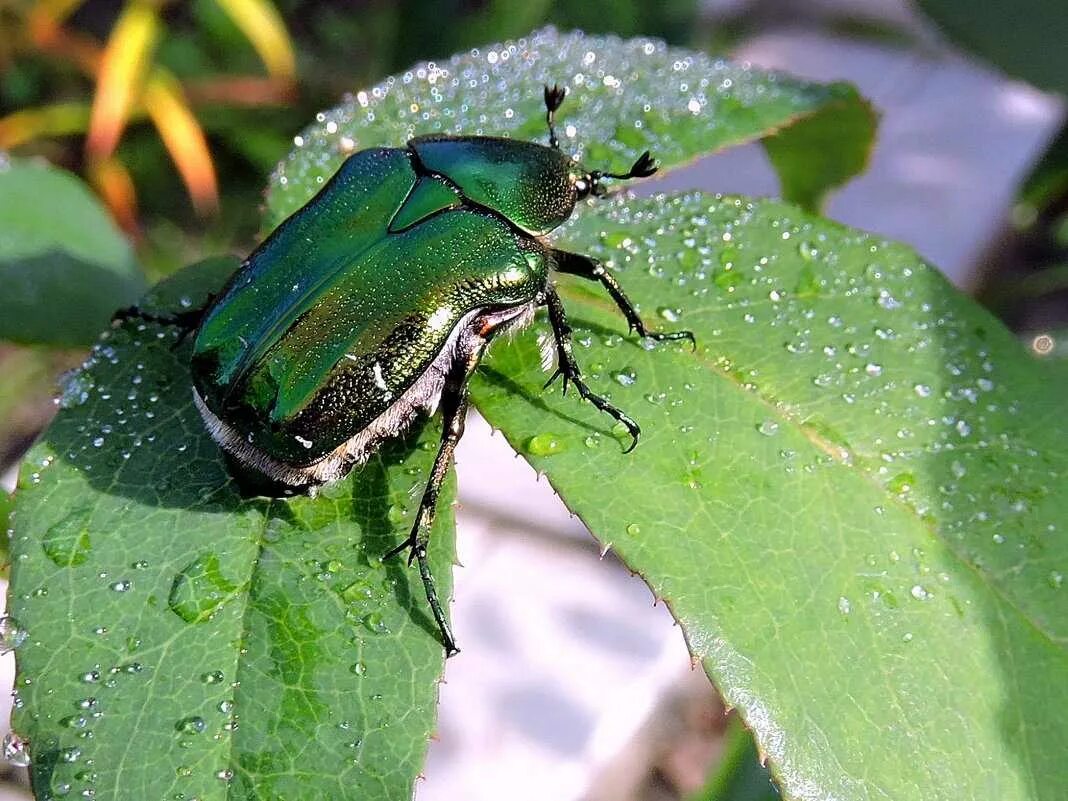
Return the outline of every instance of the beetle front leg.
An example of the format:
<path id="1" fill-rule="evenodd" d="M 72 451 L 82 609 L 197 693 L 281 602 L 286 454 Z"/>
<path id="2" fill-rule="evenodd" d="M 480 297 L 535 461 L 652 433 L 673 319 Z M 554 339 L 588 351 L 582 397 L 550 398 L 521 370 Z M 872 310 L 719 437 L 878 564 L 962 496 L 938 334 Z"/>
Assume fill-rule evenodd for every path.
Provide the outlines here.
<path id="1" fill-rule="evenodd" d="M 557 349 L 557 369 L 545 384 L 546 388 L 558 377 L 562 377 L 563 385 L 562 393 L 566 394 L 568 383 L 573 384 L 582 398 L 588 401 L 599 410 L 607 414 L 626 427 L 632 439 L 632 444 L 623 452 L 628 453 L 636 447 L 641 432 L 638 424 L 623 412 L 604 398 L 594 393 L 581 378 L 581 372 L 573 353 L 572 338 L 573 331 L 567 319 L 563 304 L 552 285 L 546 288 L 546 303 Z"/>
<path id="2" fill-rule="evenodd" d="M 578 276 L 593 281 L 599 282 L 607 291 L 628 322 L 630 328 L 642 336 L 658 341 L 688 339 L 693 347 L 697 348 L 694 334 L 689 331 L 666 332 L 650 331 L 645 325 L 637 311 L 617 280 L 599 261 L 583 255 L 553 249 L 552 254 L 556 269 L 561 272 Z"/>
<path id="3" fill-rule="evenodd" d="M 410 548 L 408 563 L 417 562 L 427 599 L 440 632 L 447 657 L 460 653 L 437 594 L 436 585 L 428 563 L 427 549 L 440 490 L 452 462 L 455 449 L 463 434 L 468 403 L 468 379 L 480 360 L 485 347 L 484 342 L 470 357 L 454 366 L 442 391 L 441 406 L 443 417 L 443 429 L 441 443 L 409 537 L 402 543 L 387 553 L 382 559 L 390 558 Z"/>

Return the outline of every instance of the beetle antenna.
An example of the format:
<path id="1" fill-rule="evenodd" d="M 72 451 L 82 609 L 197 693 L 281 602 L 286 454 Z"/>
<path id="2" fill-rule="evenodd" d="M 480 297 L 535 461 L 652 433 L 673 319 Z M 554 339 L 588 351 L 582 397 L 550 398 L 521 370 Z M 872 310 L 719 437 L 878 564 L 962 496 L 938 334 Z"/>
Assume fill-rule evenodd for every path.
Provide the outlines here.
<path id="1" fill-rule="evenodd" d="M 559 142 L 554 128 L 555 113 L 562 103 L 566 95 L 566 89 L 554 83 L 551 89 L 546 83 L 543 94 L 546 110 L 546 120 L 549 131 L 550 137 L 549 143 L 552 148 L 559 149 Z"/>
<path id="2" fill-rule="evenodd" d="M 609 173 L 605 173 L 601 176 L 605 178 L 621 179 L 625 180 L 627 179 L 648 177 L 657 172 L 659 166 L 648 150 L 645 150 L 634 163 L 628 172 L 624 174 Z"/>

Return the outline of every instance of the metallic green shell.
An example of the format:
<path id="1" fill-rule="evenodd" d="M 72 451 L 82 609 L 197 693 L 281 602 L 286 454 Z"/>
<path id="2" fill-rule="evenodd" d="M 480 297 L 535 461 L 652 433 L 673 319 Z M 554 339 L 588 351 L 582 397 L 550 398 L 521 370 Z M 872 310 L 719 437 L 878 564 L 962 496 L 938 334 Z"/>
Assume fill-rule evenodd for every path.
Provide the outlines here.
<path id="1" fill-rule="evenodd" d="M 457 324 L 475 310 L 508 308 L 532 302 L 547 282 L 547 258 L 541 242 L 517 232 L 502 218 L 482 210 L 443 209 L 393 234 L 389 226 L 418 183 L 408 150 L 373 149 L 354 154 L 318 196 L 282 224 L 248 259 L 209 310 L 196 336 L 192 366 L 195 387 L 207 408 L 265 454 L 289 465 L 310 464 L 357 434 L 409 389 L 446 345 Z"/>
<path id="2" fill-rule="evenodd" d="M 532 234 L 541 235 L 555 229 L 572 215 L 576 201 L 575 180 L 585 174 L 564 152 L 531 142 L 493 137 L 452 137 L 435 135 L 418 137 L 408 143 L 425 170 L 444 176 L 458 187 L 464 197 L 502 215 L 517 226 Z"/>

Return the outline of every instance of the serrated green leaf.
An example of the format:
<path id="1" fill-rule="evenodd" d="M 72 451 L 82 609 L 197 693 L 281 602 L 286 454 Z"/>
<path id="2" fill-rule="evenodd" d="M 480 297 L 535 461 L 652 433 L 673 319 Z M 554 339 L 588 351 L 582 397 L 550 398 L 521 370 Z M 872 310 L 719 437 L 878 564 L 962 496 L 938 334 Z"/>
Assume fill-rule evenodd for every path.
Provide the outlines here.
<path id="1" fill-rule="evenodd" d="M 268 227 L 273 227 L 307 201 L 352 151 L 374 146 L 401 146 L 414 135 L 433 132 L 499 135 L 546 141 L 542 84 L 560 83 L 569 93 L 558 115 L 562 146 L 592 168 L 623 170 L 648 148 L 665 169 L 682 166 L 696 158 L 731 146 L 771 137 L 769 148 L 788 197 L 816 206 L 825 194 L 863 168 L 874 136 L 875 122 L 871 109 L 845 84 L 821 85 L 726 62 L 694 51 L 670 47 L 657 40 L 562 34 L 548 27 L 516 41 L 489 45 L 435 64 L 416 65 L 323 114 L 296 138 L 297 146 L 276 170 L 268 198 Z"/>
<path id="2" fill-rule="evenodd" d="M 710 676 L 752 727 L 786 798 L 1056 799 L 1068 780 L 1063 754 L 1068 746 L 1068 588 L 1061 587 L 1068 562 L 1064 392 L 995 319 L 964 297 L 908 249 L 774 203 L 699 195 L 615 202 L 589 209 L 560 234 L 561 246 L 606 260 L 651 322 L 694 330 L 699 346 L 641 347 L 598 288 L 569 281 L 562 287 L 576 333 L 576 353 L 593 387 L 639 420 L 644 432 L 636 450 L 625 455 L 605 417 L 578 399 L 543 390 L 536 328 L 494 351 L 473 391 L 478 408 L 518 448 L 549 432 L 560 445 L 553 456 L 527 455 L 575 513 L 669 604 Z"/>
<path id="3" fill-rule="evenodd" d="M 399 560 L 383 564 L 379 557 L 406 535 L 440 435 L 434 425 L 388 447 L 362 469 L 316 498 L 241 500 L 192 403 L 187 365 L 189 343 L 173 328 L 131 319 L 102 339 L 83 368 L 67 380 L 57 420 L 26 459 L 17 496 L 10 611 L 29 635 L 17 651 L 19 703 L 13 727 L 30 742 L 36 797 L 96 795 L 113 801 L 155 799 L 410 799 L 432 727 L 443 652 L 416 573 Z M 145 304 L 155 315 L 192 306 L 235 266 L 233 260 L 217 260 L 183 272 L 151 293 Z M 453 536 L 451 483 L 439 511 L 430 557 L 444 598 L 450 593 Z"/>
<path id="4" fill-rule="evenodd" d="M 4 286 L 4 312 L 0 319 L 0 338 L 24 344 L 45 344 L 57 346 L 80 346 L 92 343 L 115 309 L 134 302 L 145 286 L 128 244 L 100 204 L 77 177 L 43 163 L 0 159 L 0 285 Z"/>

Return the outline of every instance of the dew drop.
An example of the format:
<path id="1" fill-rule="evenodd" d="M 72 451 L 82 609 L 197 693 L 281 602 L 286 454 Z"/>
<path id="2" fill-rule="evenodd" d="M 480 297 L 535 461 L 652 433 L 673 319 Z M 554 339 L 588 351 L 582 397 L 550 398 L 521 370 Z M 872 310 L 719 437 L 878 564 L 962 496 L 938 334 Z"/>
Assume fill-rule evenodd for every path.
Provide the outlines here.
<path id="1" fill-rule="evenodd" d="M 28 767 L 31 763 L 30 753 L 28 746 L 18 735 L 13 732 L 9 732 L 4 738 L 2 742 L 2 750 L 4 759 L 13 766 L 18 767 Z"/>
<path id="2" fill-rule="evenodd" d="M 628 535 L 633 536 L 638 536 L 641 532 L 641 528 L 639 524 L 632 522 L 626 526 L 625 530 Z"/>
<path id="3" fill-rule="evenodd" d="M 41 541 L 44 552 L 52 562 L 61 567 L 73 567 L 81 565 L 87 561 L 91 549 L 88 516 L 85 512 L 79 512 L 68 516 L 47 530 Z"/>
<path id="4" fill-rule="evenodd" d="M 0 618 L 0 654 L 5 654 L 11 652 L 22 644 L 25 640 L 27 636 L 27 631 L 20 626 L 13 616 L 5 615 Z"/>
<path id="5" fill-rule="evenodd" d="M 371 599 L 374 595 L 374 588 L 368 581 L 360 579 L 350 584 L 341 590 L 340 594 L 343 600 L 350 604 L 354 604 Z"/>
<path id="6" fill-rule="evenodd" d="M 182 619 L 190 623 L 206 621 L 215 610 L 237 590 L 237 585 L 231 583 L 222 575 L 218 558 L 215 554 L 205 554 L 187 565 L 174 579 L 168 601 L 169 608 Z"/>
<path id="7" fill-rule="evenodd" d="M 205 731 L 207 725 L 204 719 L 199 716 L 192 716 L 183 718 L 176 722 L 175 726 L 175 730 L 180 733 L 187 734 L 199 734 Z"/>
<path id="8" fill-rule="evenodd" d="M 851 611 L 851 605 L 849 600 L 844 596 L 840 596 L 837 603 L 838 611 L 843 615 L 848 615 Z"/>
<path id="9" fill-rule="evenodd" d="M 525 449 L 530 455 L 543 457 L 557 454 L 563 452 L 566 448 L 562 440 L 552 433 L 542 433 L 532 437 L 526 442 Z"/>
<path id="10" fill-rule="evenodd" d="M 930 593 L 925 588 L 920 585 L 914 585 L 910 591 L 912 597 L 918 600 L 926 600 L 930 597 Z"/>
<path id="11" fill-rule="evenodd" d="M 1053 570 L 1049 573 L 1047 580 L 1050 587 L 1054 589 L 1059 589 L 1062 585 L 1064 581 L 1064 576 L 1061 572 Z"/>
<path id="12" fill-rule="evenodd" d="M 756 426 L 757 431 L 764 436 L 774 436 L 779 430 L 779 426 L 778 422 L 771 420 L 765 420 Z"/>
<path id="13" fill-rule="evenodd" d="M 378 634 L 386 634 L 390 633 L 390 629 L 388 625 L 381 614 L 377 612 L 373 612 L 363 617 L 363 622 L 366 628 L 373 633 Z"/>

